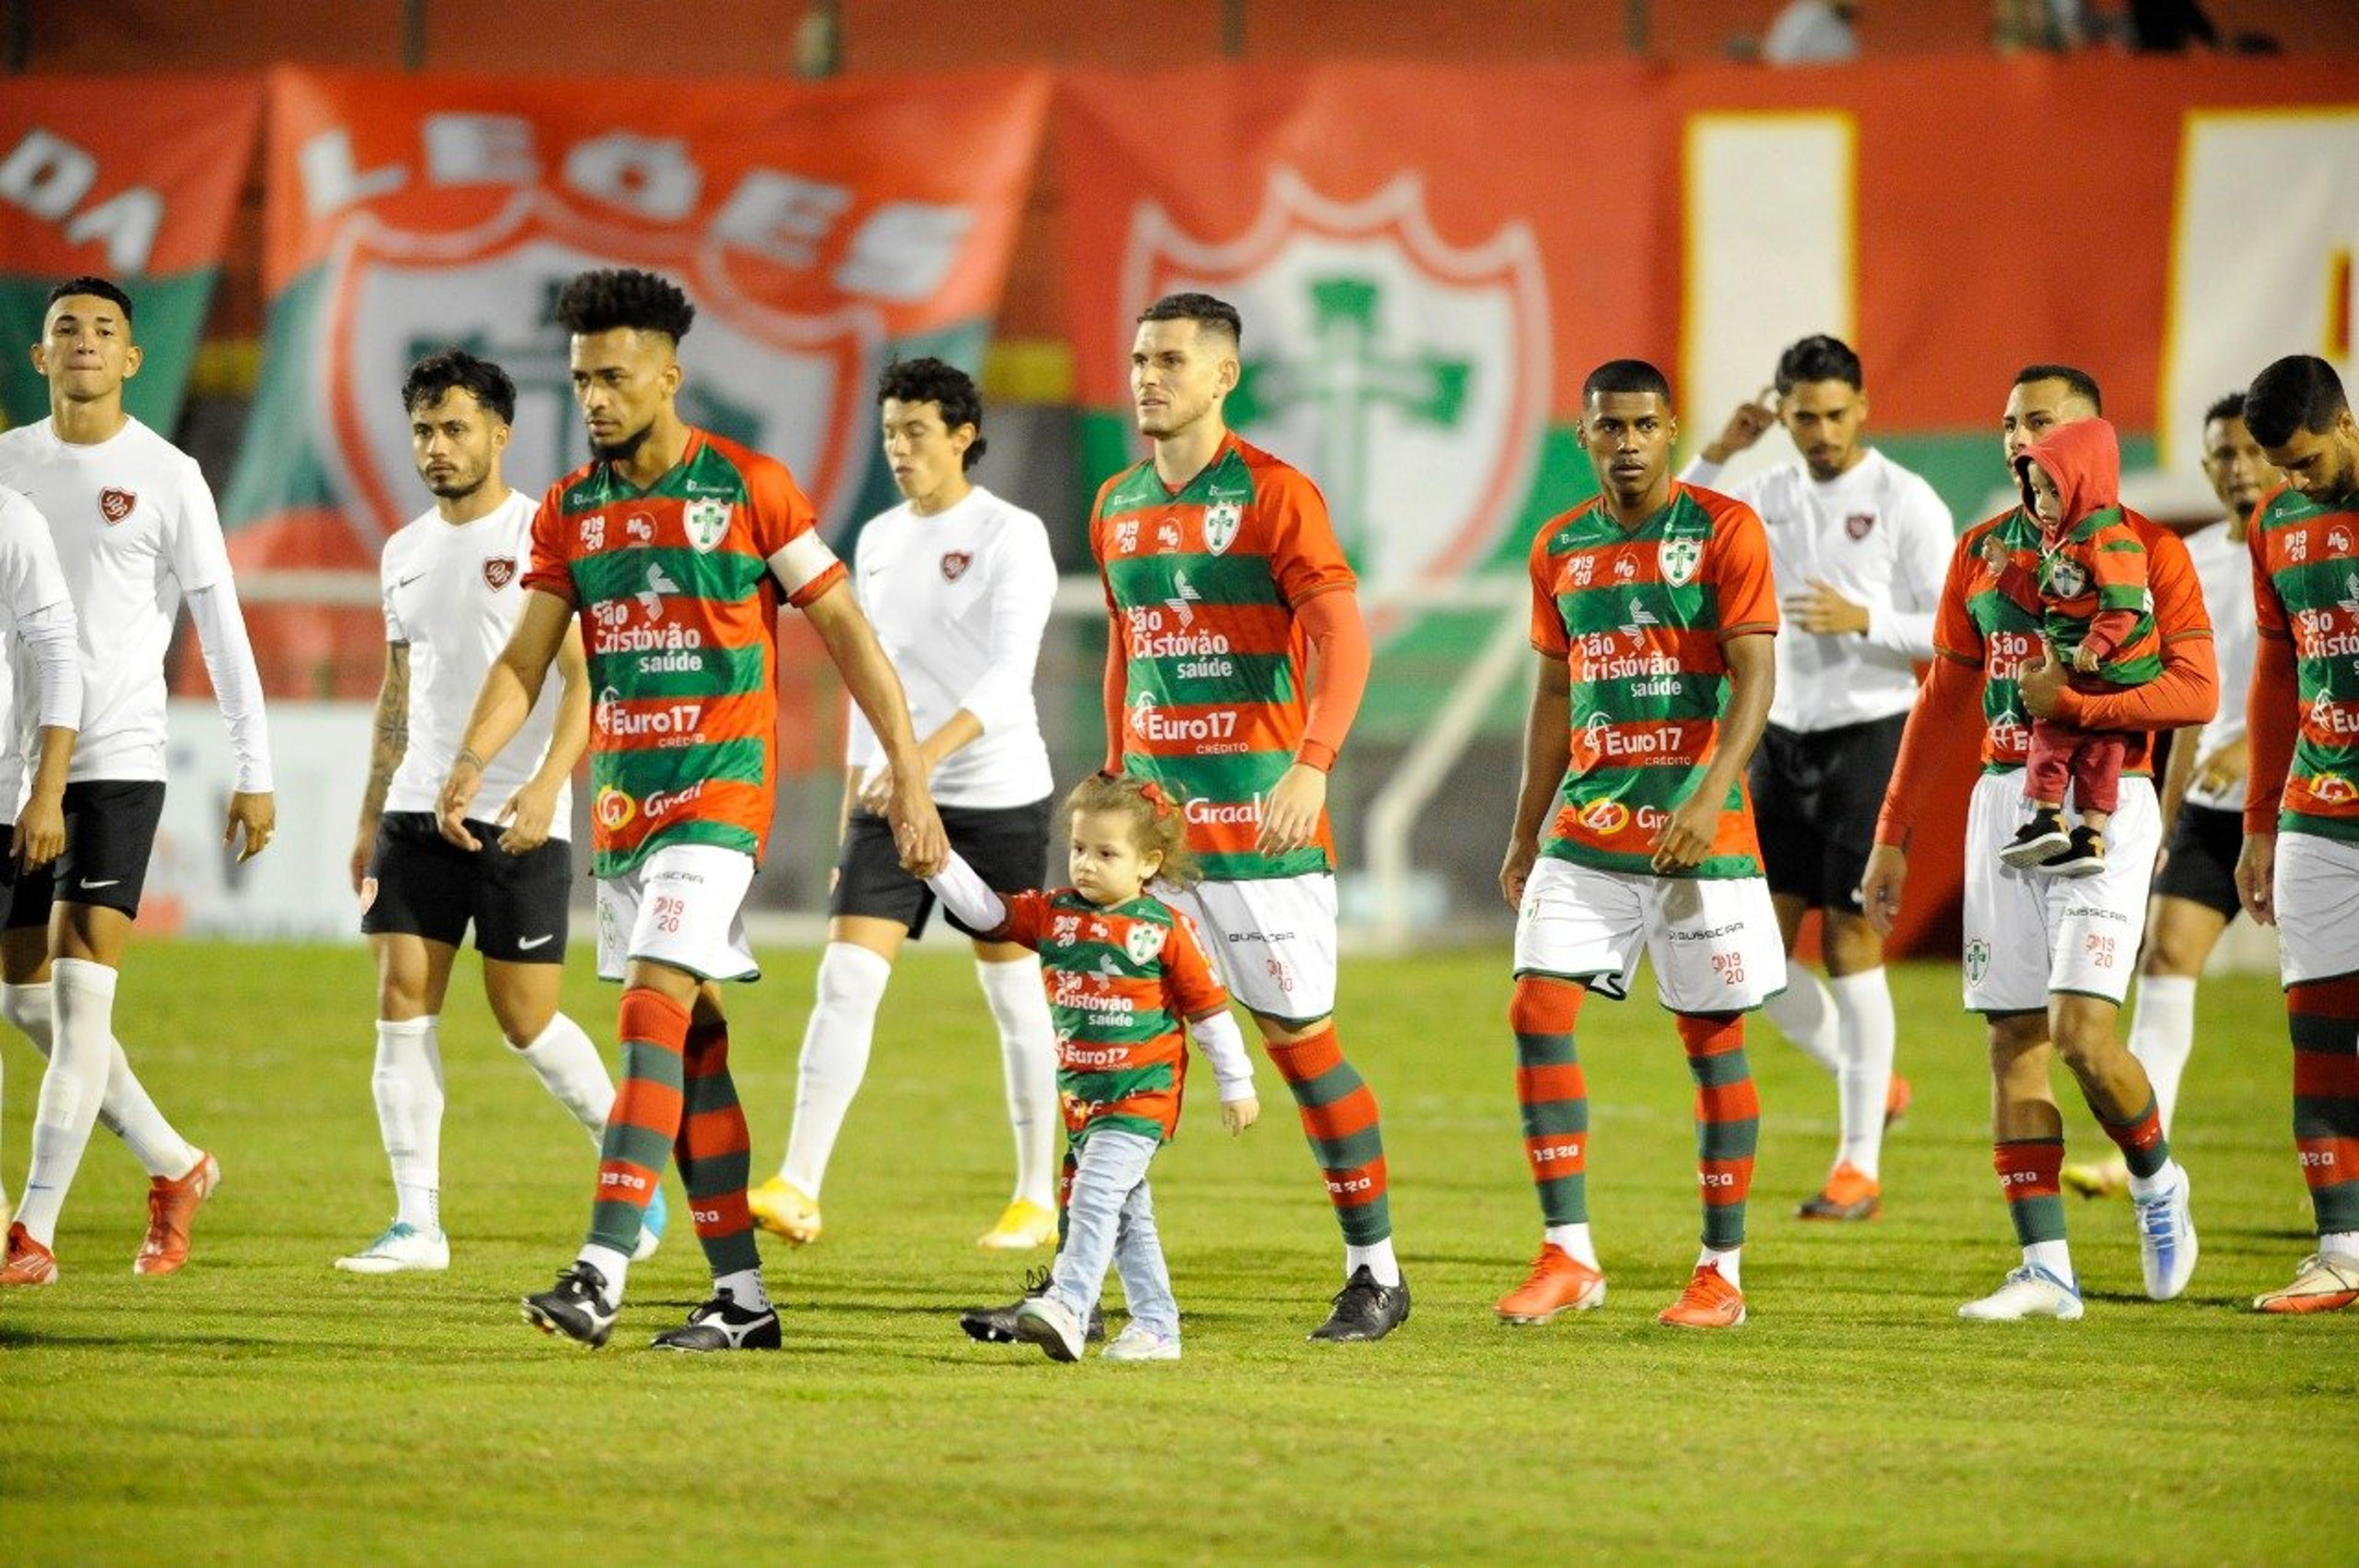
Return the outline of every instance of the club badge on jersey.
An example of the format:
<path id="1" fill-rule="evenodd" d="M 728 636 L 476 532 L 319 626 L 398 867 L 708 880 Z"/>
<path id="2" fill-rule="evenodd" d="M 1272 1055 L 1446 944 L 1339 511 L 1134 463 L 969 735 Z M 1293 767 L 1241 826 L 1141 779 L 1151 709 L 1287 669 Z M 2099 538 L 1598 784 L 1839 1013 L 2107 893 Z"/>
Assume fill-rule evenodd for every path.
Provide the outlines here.
<path id="1" fill-rule="evenodd" d="M 1238 535 L 1242 520 L 1242 506 L 1236 502 L 1219 502 L 1208 507 L 1203 517 L 1203 530 L 1206 547 L 1215 556 L 1223 555 Z"/>
<path id="2" fill-rule="evenodd" d="M 482 565 L 482 576 L 488 588 L 495 592 L 505 589 L 516 575 L 517 560 L 512 557 L 485 557 Z"/>
<path id="3" fill-rule="evenodd" d="M 956 582 L 963 576 L 973 563 L 973 552 L 963 551 L 954 551 L 943 554 L 940 560 L 940 569 L 945 581 Z"/>
<path id="4" fill-rule="evenodd" d="M 101 514 L 105 523 L 111 525 L 118 524 L 131 515 L 137 503 L 137 497 L 135 492 L 116 487 L 107 487 L 101 491 L 98 498 Z"/>
<path id="5" fill-rule="evenodd" d="M 728 530 L 732 509 L 728 501 L 714 499 L 696 499 L 688 502 L 683 510 L 683 527 L 690 543 L 701 554 L 709 554 L 720 544 Z"/>
<path id="6" fill-rule="evenodd" d="M 1665 538 L 1658 546 L 1658 568 L 1664 582 L 1674 587 L 1684 586 L 1692 579 L 1700 565 L 1703 541 L 1697 537 Z"/>
<path id="7" fill-rule="evenodd" d="M 1864 540 L 1878 520 L 1875 513 L 1853 513 L 1845 517 L 1845 531 L 1848 537 L 1854 542 Z"/>

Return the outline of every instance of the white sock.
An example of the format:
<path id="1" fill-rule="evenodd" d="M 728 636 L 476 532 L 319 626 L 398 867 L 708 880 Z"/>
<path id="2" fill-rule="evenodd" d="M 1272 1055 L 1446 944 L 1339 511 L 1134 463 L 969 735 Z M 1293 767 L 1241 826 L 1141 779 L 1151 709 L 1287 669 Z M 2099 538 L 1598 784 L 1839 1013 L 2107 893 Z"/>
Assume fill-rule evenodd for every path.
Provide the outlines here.
<path id="1" fill-rule="evenodd" d="M 110 1059 L 107 1084 L 96 1120 L 124 1141 L 151 1176 L 179 1179 L 192 1170 L 201 1156 L 162 1115 L 131 1068 L 120 1043 L 113 1039 L 110 1029 Z M 53 988 L 47 984 L 0 987 L 0 1013 L 22 1031 L 45 1059 L 51 1054 L 54 1033 Z"/>
<path id="2" fill-rule="evenodd" d="M 1841 1064 L 1838 1037 L 1838 1023 L 1831 993 L 1816 973 L 1797 964 L 1788 964 L 1788 988 L 1765 1002 L 1763 1011 L 1788 1040 L 1831 1074 L 1838 1073 Z"/>
<path id="3" fill-rule="evenodd" d="M 2133 1200 L 2146 1201 L 2171 1191 L 2180 1182 L 2183 1173 L 2174 1158 L 2150 1177 L 2131 1176 L 2127 1184 Z"/>
<path id="4" fill-rule="evenodd" d="M 713 1283 L 715 1294 L 728 1293 L 739 1307 L 756 1311 L 766 1309 L 770 1305 L 760 1269 L 755 1268 L 715 1276 Z"/>
<path id="5" fill-rule="evenodd" d="M 2063 1240 L 2033 1243 L 2022 1249 L 2024 1264 L 2043 1269 L 2069 1286 L 2077 1286 L 2077 1278 L 2071 1261 L 2068 1243 Z"/>
<path id="6" fill-rule="evenodd" d="M 629 1265 L 628 1257 L 614 1249 L 593 1242 L 584 1244 L 577 1255 L 577 1260 L 594 1268 L 606 1281 L 607 1293 L 602 1304 L 609 1310 L 617 1309 L 622 1299 Z"/>
<path id="7" fill-rule="evenodd" d="M 1347 1246 L 1345 1249 L 1344 1272 L 1347 1281 L 1362 1265 L 1368 1268 L 1375 1281 L 1380 1286 L 1394 1287 L 1401 1283 L 1401 1274 L 1390 1238 L 1368 1246 Z"/>
<path id="8" fill-rule="evenodd" d="M 1894 1010 L 1886 970 L 1880 967 L 1832 979 L 1830 988 L 1837 1018 L 1842 1064 L 1838 1076 L 1842 1139 L 1837 1160 L 1850 1162 L 1870 1179 L 1878 1178 L 1884 1120 L 1894 1061 L 1896 1029 Z"/>
<path id="9" fill-rule="evenodd" d="M 1719 1249 L 1706 1247 L 1701 1249 L 1697 1266 L 1714 1265 L 1722 1278 L 1732 1287 L 1741 1291 L 1741 1249 Z"/>
<path id="10" fill-rule="evenodd" d="M 111 1018 L 117 977 L 115 969 L 86 960 L 60 958 L 53 966 L 54 1038 L 52 1054 L 41 1081 L 33 1134 L 33 1156 L 17 1218 L 33 1239 L 47 1248 L 53 1245 L 58 1219 L 104 1096 L 113 1047 Z"/>
<path id="11" fill-rule="evenodd" d="M 1057 1045 L 1038 956 L 1028 955 L 1014 961 L 975 961 L 977 979 L 999 1033 L 1006 1100 L 1017 1160 L 1013 1198 L 1053 1211 L 1055 1178 L 1062 1125 L 1056 1084 Z"/>
<path id="12" fill-rule="evenodd" d="M 1593 1269 L 1600 1267 L 1592 1238 L 1591 1226 L 1587 1221 L 1577 1224 L 1555 1225 L 1546 1227 L 1544 1241 L 1556 1246 L 1576 1261 Z"/>
<path id="13" fill-rule="evenodd" d="M 2321 1254 L 2336 1255 L 2346 1259 L 2359 1258 L 2359 1232 L 2321 1233 L 2317 1250 Z"/>
<path id="14" fill-rule="evenodd" d="M 436 1017 L 427 1016 L 401 1022 L 377 1021 L 377 1046 L 372 1085 L 383 1143 L 389 1161 L 397 1200 L 397 1220 L 428 1232 L 439 1229 L 439 1141 L 444 1098 Z"/>
<path id="15" fill-rule="evenodd" d="M 2197 978 L 2183 976 L 2147 975 L 2139 979 L 2136 1009 L 2128 1043 L 2130 1052 L 2144 1065 L 2152 1083 L 2158 1115 L 2166 1136 L 2169 1131 L 2180 1080 L 2192 1049 Z"/>
<path id="16" fill-rule="evenodd" d="M 846 1115 L 863 1080 L 871 1052 L 876 1013 L 890 977 L 892 965 L 878 954 L 853 943 L 828 942 L 818 969 L 815 1005 L 808 1022 L 799 1061 L 796 1102 L 781 1175 L 814 1200 L 819 1196 L 825 1172 Z"/>
<path id="17" fill-rule="evenodd" d="M 595 1044 L 571 1019 L 559 1011 L 541 1033 L 516 1052 L 556 1100 L 586 1130 L 592 1144 L 602 1144 L 604 1127 L 616 1092 L 614 1081 Z"/>

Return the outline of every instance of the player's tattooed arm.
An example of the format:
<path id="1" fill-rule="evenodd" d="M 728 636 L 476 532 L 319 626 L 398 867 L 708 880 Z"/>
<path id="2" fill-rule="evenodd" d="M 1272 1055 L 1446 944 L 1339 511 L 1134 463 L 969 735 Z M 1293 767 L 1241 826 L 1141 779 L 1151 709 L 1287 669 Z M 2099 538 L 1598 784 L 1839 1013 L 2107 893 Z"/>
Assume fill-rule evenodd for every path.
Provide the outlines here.
<path id="1" fill-rule="evenodd" d="M 390 783 L 408 750 L 408 643 L 387 643 L 383 676 L 372 722 L 371 761 L 349 868 L 352 888 L 359 893 L 373 857 L 374 845 Z"/>

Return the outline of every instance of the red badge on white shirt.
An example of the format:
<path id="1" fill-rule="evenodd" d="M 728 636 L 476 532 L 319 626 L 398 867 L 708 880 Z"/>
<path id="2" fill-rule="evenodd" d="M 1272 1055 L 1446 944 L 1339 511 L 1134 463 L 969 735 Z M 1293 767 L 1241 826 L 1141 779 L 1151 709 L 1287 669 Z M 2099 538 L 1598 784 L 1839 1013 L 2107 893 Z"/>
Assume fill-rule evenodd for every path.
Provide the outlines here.
<path id="1" fill-rule="evenodd" d="M 483 576 L 489 588 L 495 591 L 505 589 L 516 576 L 517 563 L 514 557 L 488 557 L 484 560 L 482 568 Z"/>
<path id="2" fill-rule="evenodd" d="M 1864 540 L 1872 530 L 1876 521 L 1876 514 L 1873 513 L 1856 513 L 1846 515 L 1845 525 L 1847 535 L 1854 541 Z"/>
<path id="3" fill-rule="evenodd" d="M 138 499 L 134 492 L 115 487 L 110 487 L 101 490 L 98 500 L 103 517 L 109 525 L 117 524 L 132 514 Z"/>
<path id="4" fill-rule="evenodd" d="M 956 582 L 971 566 L 973 557 L 972 552 L 960 551 L 945 553 L 940 558 L 940 565 L 941 572 L 946 581 Z"/>

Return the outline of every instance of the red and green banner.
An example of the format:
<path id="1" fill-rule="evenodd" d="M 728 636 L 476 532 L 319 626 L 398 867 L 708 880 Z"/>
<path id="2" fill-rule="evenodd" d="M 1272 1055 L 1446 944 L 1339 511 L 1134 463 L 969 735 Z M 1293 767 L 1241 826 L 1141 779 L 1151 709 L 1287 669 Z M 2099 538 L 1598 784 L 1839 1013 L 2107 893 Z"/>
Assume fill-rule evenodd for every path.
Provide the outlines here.
<path id="1" fill-rule="evenodd" d="M 383 537 L 429 503 L 413 471 L 399 384 L 414 358 L 449 345 L 502 362 L 521 392 L 504 471 L 513 486 L 534 492 L 587 457 L 570 393 L 566 337 L 550 315 L 557 290 L 577 271 L 616 265 L 661 271 L 681 284 L 700 308 L 683 354 L 687 418 L 787 460 L 833 531 L 895 499 L 876 455 L 872 394 L 876 372 L 892 358 L 930 353 L 975 369 L 1003 287 L 1050 101 L 1046 74 L 1006 70 L 814 84 L 748 80 L 527 80 L 280 71 L 273 77 L 266 164 L 264 284 L 269 297 L 264 376 L 224 514 L 241 565 L 373 568 Z M 364 669 L 344 669 L 334 616 L 302 611 L 271 618 L 272 661 L 311 688 L 371 689 L 376 676 L 373 643 L 359 639 Z"/>
<path id="2" fill-rule="evenodd" d="M 258 81 L 218 78 L 31 76 L 0 79 L 0 411 L 10 425 L 32 422 L 48 415 L 48 389 L 30 363 L 27 348 L 40 337 L 48 291 L 57 283 L 83 274 L 109 277 L 132 296 L 144 364 L 125 392 L 133 414 L 168 433 L 175 425 L 253 154 L 262 103 Z"/>

